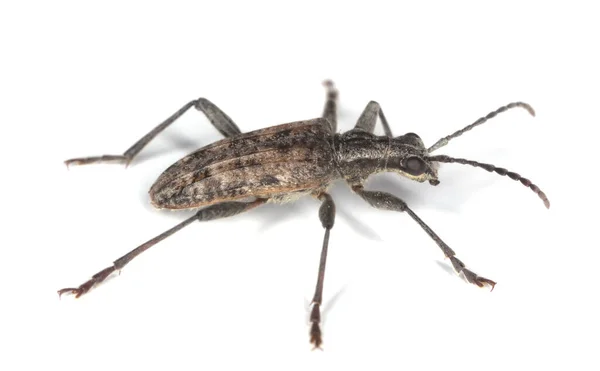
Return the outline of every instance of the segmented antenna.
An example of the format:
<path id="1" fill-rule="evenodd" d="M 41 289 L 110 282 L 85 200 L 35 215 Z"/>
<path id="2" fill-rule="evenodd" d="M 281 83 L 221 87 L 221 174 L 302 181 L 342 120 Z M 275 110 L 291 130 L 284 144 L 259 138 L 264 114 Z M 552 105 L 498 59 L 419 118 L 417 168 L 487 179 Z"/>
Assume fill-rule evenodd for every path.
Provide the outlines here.
<path id="1" fill-rule="evenodd" d="M 448 144 L 451 139 L 458 137 L 477 126 L 481 125 L 498 114 L 508 110 L 512 108 L 519 107 L 526 109 L 532 116 L 535 116 L 535 111 L 529 104 L 521 102 L 514 102 L 507 105 L 501 107 L 496 110 L 489 113 L 484 117 L 480 118 L 473 123 L 458 131 L 437 141 L 434 145 L 429 148 L 428 151 L 430 153 Z"/>
<path id="2" fill-rule="evenodd" d="M 440 155 L 436 156 L 432 156 L 427 158 L 430 161 L 449 163 L 457 163 L 470 165 L 476 167 L 482 168 L 490 172 L 495 172 L 500 175 L 507 176 L 512 179 L 521 182 L 524 186 L 528 187 L 540 197 L 544 203 L 545 207 L 549 209 L 550 203 L 546 195 L 537 185 L 533 184 L 530 180 L 525 178 L 514 172 L 509 171 L 506 169 L 494 166 L 494 165 L 477 162 L 460 158 L 454 158 L 444 155 Z"/>

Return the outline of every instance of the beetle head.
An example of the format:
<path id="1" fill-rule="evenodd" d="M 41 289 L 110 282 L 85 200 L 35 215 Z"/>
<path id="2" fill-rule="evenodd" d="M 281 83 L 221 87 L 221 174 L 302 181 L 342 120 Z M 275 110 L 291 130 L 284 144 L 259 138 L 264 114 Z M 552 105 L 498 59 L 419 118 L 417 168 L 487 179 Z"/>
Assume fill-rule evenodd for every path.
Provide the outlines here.
<path id="1" fill-rule="evenodd" d="M 528 179 L 512 171 L 489 164 L 461 158 L 455 158 L 445 155 L 430 155 L 436 150 L 447 145 L 449 141 L 486 122 L 498 114 L 506 111 L 511 108 L 520 107 L 528 111 L 533 117 L 536 113 L 531 106 L 522 102 L 515 102 L 499 108 L 462 129 L 437 141 L 434 145 L 427 149 L 418 135 L 410 133 L 391 139 L 387 162 L 386 170 L 397 172 L 411 179 L 421 182 L 428 180 L 433 185 L 439 184 L 437 177 L 437 171 L 439 163 L 455 163 L 468 165 L 486 170 L 512 179 L 531 189 L 543 202 L 546 208 L 550 208 L 550 203 L 544 192 L 536 185 Z"/>
<path id="2" fill-rule="evenodd" d="M 408 133 L 391 139 L 386 169 L 400 174 L 410 179 L 420 182 L 429 181 L 430 184 L 435 185 L 440 184 L 437 175 L 437 162 L 430 161 L 428 158 L 428 151 L 420 137 L 414 133 Z"/>

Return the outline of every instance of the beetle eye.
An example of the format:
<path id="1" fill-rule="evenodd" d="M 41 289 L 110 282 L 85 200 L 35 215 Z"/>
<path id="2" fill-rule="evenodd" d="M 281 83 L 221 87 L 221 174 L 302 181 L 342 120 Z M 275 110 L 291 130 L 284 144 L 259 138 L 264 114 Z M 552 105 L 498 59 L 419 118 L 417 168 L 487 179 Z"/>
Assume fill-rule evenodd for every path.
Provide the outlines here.
<path id="1" fill-rule="evenodd" d="M 405 164 L 408 171 L 411 175 L 420 175 L 424 173 L 427 167 L 425 163 L 420 158 L 416 157 L 412 157 L 408 159 L 407 159 Z"/>

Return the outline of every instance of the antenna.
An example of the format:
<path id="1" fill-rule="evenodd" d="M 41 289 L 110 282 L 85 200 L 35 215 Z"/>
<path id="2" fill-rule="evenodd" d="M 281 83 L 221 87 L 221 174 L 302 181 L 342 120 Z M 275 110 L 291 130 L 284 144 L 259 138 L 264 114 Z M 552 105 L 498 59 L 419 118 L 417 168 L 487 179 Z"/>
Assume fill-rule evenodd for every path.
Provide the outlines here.
<path id="1" fill-rule="evenodd" d="M 537 185 L 533 184 L 530 180 L 525 178 L 514 172 L 512 172 L 504 168 L 497 167 L 493 165 L 478 162 L 460 158 L 454 158 L 444 155 L 434 156 L 428 157 L 426 158 L 430 161 L 449 163 L 456 163 L 470 165 L 475 167 L 482 168 L 490 172 L 495 172 L 500 175 L 507 176 L 512 179 L 520 182 L 525 186 L 529 188 L 541 198 L 545 205 L 549 210 L 550 203 L 546 195 Z"/>
<path id="2" fill-rule="evenodd" d="M 487 121 L 494 117 L 498 114 L 506 111 L 511 108 L 520 107 L 525 109 L 533 116 L 535 116 L 535 111 L 529 104 L 521 102 L 514 102 L 501 107 L 496 110 L 489 113 L 484 117 L 480 118 L 473 123 L 458 131 L 437 141 L 434 145 L 429 148 L 428 151 L 430 153 L 448 144 L 451 139 L 458 137 L 477 126 L 481 125 Z"/>

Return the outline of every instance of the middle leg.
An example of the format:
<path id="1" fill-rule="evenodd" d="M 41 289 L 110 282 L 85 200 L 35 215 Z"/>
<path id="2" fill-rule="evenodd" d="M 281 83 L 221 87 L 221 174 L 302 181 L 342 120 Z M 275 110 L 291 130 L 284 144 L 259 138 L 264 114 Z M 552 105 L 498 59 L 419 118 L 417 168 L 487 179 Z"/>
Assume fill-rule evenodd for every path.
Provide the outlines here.
<path id="1" fill-rule="evenodd" d="M 327 90 L 326 102 L 322 116 L 322 117 L 327 119 L 329 127 L 331 134 L 335 134 L 337 129 L 337 102 L 339 93 L 334 84 L 332 80 L 327 80 L 323 82 L 323 84 Z"/>
<path id="2" fill-rule="evenodd" d="M 329 237 L 330 231 L 334 225 L 335 215 L 335 205 L 330 195 L 324 192 L 315 196 L 323 202 L 319 210 L 319 217 L 325 232 L 318 273 L 318 278 L 314 296 L 312 300 L 312 308 L 310 316 L 311 327 L 310 330 L 310 340 L 311 344 L 314 344 L 315 348 L 319 348 L 322 343 L 322 335 L 320 327 L 321 317 L 320 308 L 322 304 L 322 299 L 326 261 L 328 248 Z"/>

